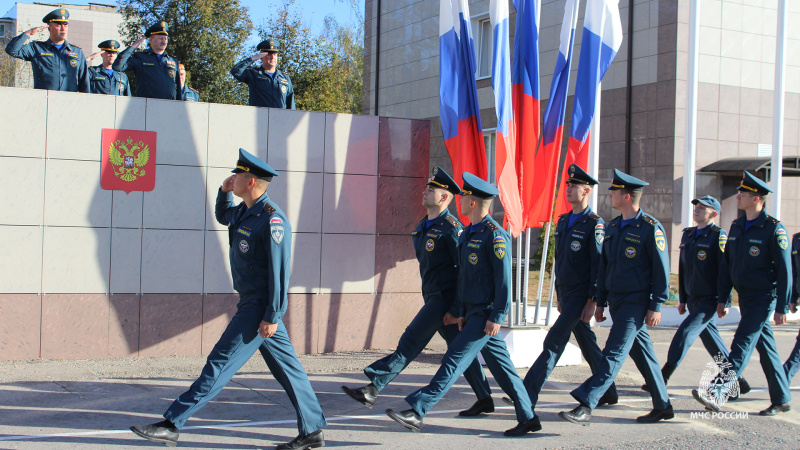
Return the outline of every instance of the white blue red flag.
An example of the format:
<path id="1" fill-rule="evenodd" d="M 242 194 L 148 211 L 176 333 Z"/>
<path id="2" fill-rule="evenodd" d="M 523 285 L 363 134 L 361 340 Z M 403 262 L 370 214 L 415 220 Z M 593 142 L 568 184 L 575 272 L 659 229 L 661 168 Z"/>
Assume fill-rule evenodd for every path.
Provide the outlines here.
<path id="1" fill-rule="evenodd" d="M 481 123 L 475 75 L 476 69 L 474 46 L 471 34 L 468 0 L 440 0 L 440 119 L 445 144 L 453 166 L 453 177 L 459 186 L 463 186 L 462 174 L 466 171 L 484 179 L 488 177 L 487 161 Z"/>
<path id="2" fill-rule="evenodd" d="M 540 122 L 539 43 L 539 27 L 541 7 L 541 0 L 513 0 L 516 11 L 516 22 L 512 69 L 512 96 L 514 120 L 513 124 L 516 128 L 516 163 L 524 228 L 540 226 L 537 213 L 533 212 L 535 193 L 538 189 L 534 159 L 541 132 Z"/>
<path id="3" fill-rule="evenodd" d="M 577 76 L 568 148 L 563 168 L 564 175 L 571 164 L 577 164 L 588 171 L 590 128 L 596 108 L 597 94 L 601 81 L 620 47 L 623 36 L 619 11 L 619 0 L 587 0 L 581 47 L 580 60 Z M 560 195 L 556 213 L 566 212 L 569 206 L 564 195 Z"/>
<path id="4" fill-rule="evenodd" d="M 561 28 L 559 52 L 557 58 L 550 90 L 550 95 L 543 119 L 542 142 L 535 157 L 535 170 L 536 184 L 539 188 L 534 191 L 533 211 L 536 215 L 536 220 L 539 225 L 552 221 L 555 189 L 558 175 L 558 164 L 563 137 L 564 118 L 567 101 L 570 71 L 578 13 L 578 0 L 567 0 L 565 6 L 565 13 Z"/>
<path id="5" fill-rule="evenodd" d="M 490 21 L 493 31 L 492 85 L 494 91 L 497 122 L 496 156 L 495 160 L 496 182 L 500 198 L 505 211 L 505 223 L 508 227 L 513 237 L 517 238 L 525 227 L 522 215 L 522 208 L 520 198 L 520 188 L 517 175 L 516 154 L 516 127 L 512 110 L 512 98 L 509 27 L 509 9 L 507 0 L 490 0 Z"/>

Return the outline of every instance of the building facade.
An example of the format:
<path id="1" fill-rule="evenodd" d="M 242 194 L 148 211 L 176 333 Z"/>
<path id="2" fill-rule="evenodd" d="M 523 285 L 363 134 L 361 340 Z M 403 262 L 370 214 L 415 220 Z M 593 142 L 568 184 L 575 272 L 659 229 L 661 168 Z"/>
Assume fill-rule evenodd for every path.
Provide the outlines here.
<path id="1" fill-rule="evenodd" d="M 651 182 L 642 200 L 642 208 L 663 222 L 672 251 L 673 271 L 677 271 L 677 254 L 681 228 L 681 211 L 686 121 L 690 0 L 621 0 L 620 12 L 624 36 L 621 48 L 602 82 L 599 172 L 601 182 L 598 211 L 607 220 L 615 216 L 604 194 L 614 167 Z M 772 141 L 774 67 L 778 0 L 705 0 L 700 4 L 699 73 L 697 126 L 696 195 L 712 194 L 723 202 L 721 225 L 726 228 L 737 215 L 735 193 L 743 170 L 757 170 L 762 177 L 768 177 L 768 158 Z M 366 0 L 363 113 L 431 120 L 431 165 L 451 166 L 439 123 L 439 1 L 432 0 Z M 800 231 L 800 212 L 796 205 L 800 195 L 797 168 L 800 128 L 800 27 L 787 28 L 784 135 L 784 177 L 780 218 L 792 233 Z M 488 0 L 469 0 L 476 54 L 478 94 L 489 162 L 492 167 L 496 119 L 491 81 L 491 30 Z M 541 0 L 540 43 L 542 113 L 545 109 L 557 53 L 565 0 Z M 566 149 L 579 54 L 585 2 L 581 2 L 574 52 L 562 154 Z M 800 3 L 790 3 L 789 25 L 800 21 Z M 510 2 L 512 43 L 515 23 L 514 2 Z"/>
<path id="2" fill-rule="evenodd" d="M 77 5 L 57 3 L 46 3 L 34 2 L 33 4 L 17 3 L 0 18 L 0 38 L 4 47 L 8 40 L 32 28 L 43 25 L 42 18 L 51 11 L 57 8 L 65 8 L 70 11 L 68 42 L 81 48 L 87 57 L 98 50 L 97 45 L 104 40 L 111 39 L 122 41 L 120 27 L 123 22 L 122 15 L 116 11 L 116 5 L 99 3 L 91 3 L 87 5 Z M 0 85 L 32 88 L 33 84 L 32 73 L 30 63 L 10 57 L 3 52 L 0 61 Z M 46 29 L 33 39 L 45 41 L 48 37 Z M 89 65 L 96 65 L 102 62 L 99 57 L 89 63 Z"/>

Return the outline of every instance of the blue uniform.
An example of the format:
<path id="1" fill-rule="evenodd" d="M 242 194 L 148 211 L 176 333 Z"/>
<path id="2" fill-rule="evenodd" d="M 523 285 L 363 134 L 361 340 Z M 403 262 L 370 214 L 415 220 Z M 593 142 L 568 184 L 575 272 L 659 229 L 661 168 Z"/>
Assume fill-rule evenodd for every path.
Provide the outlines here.
<path id="1" fill-rule="evenodd" d="M 187 86 L 186 86 L 183 91 L 182 98 L 183 101 L 190 101 L 199 102 L 200 100 L 199 93 L 195 90 Z"/>
<path id="2" fill-rule="evenodd" d="M 593 372 L 597 370 L 602 359 L 602 353 L 596 342 L 596 337 L 588 323 L 581 320 L 581 313 L 588 299 L 595 297 L 597 274 L 605 231 L 603 219 L 592 212 L 588 206 L 585 211 L 577 216 L 571 228 L 569 224 L 572 212 L 562 215 L 557 222 L 555 237 L 555 259 L 554 270 L 556 286 L 561 312 L 544 339 L 542 352 L 526 374 L 524 383 L 534 408 L 544 383 L 554 368 L 569 341 L 570 332 L 574 334 L 583 355 Z M 612 382 L 607 393 L 611 397 L 618 397 L 615 386 Z"/>
<path id="3" fill-rule="evenodd" d="M 427 227 L 427 217 L 423 218 L 411 234 L 417 258 L 419 262 L 424 304 L 401 337 L 395 352 L 371 364 L 363 371 L 379 392 L 389 383 L 419 355 L 437 331 L 450 346 L 458 333 L 458 325 L 443 326 L 442 318 L 453 306 L 455 302 L 458 271 L 457 238 L 463 226 L 446 210 Z M 482 368 L 475 358 L 463 374 L 479 400 L 490 396 L 490 389 Z"/>
<path id="4" fill-rule="evenodd" d="M 608 306 L 613 322 L 603 353 L 603 358 L 594 374 L 571 394 L 582 404 L 594 409 L 615 378 L 629 354 L 644 377 L 647 385 L 656 388 L 651 390 L 654 409 L 661 410 L 668 408 L 670 404 L 667 392 L 645 323 L 648 310 L 658 312 L 668 297 L 669 264 L 667 247 L 663 227 L 656 219 L 640 210 L 636 216 L 622 228 L 622 216 L 613 219 L 606 228 L 598 275 L 597 299 L 598 307 Z"/>
<path id="5" fill-rule="evenodd" d="M 793 278 L 792 303 L 797 305 L 800 294 L 800 233 L 796 233 L 792 239 L 791 262 Z M 787 380 L 789 383 L 800 369 L 800 335 L 799 333 L 795 346 L 783 366 L 787 376 Z"/>
<path id="6" fill-rule="evenodd" d="M 160 61 L 157 54 L 151 50 L 134 53 L 135 49 L 132 45 L 120 53 L 111 67 L 116 71 L 122 72 L 133 71 L 136 76 L 136 97 L 178 100 L 182 99 L 180 77 L 178 68 L 179 62 L 177 58 L 164 52 Z"/>
<path id="7" fill-rule="evenodd" d="M 308 435 L 326 426 L 326 421 L 305 370 L 298 360 L 281 319 L 287 308 L 290 268 L 291 228 L 283 212 L 273 204 L 265 192 L 250 209 L 243 203 L 235 206 L 231 193 L 224 193 L 220 190 L 216 199 L 215 215 L 218 222 L 229 227 L 230 261 L 234 285 L 240 297 L 236 313 L 209 356 L 201 375 L 186 392 L 173 402 L 164 416 L 180 429 L 188 418 L 219 393 L 240 367 L 248 361 L 256 350 L 260 351 L 270 371 L 286 392 L 296 409 L 298 429 L 301 435 Z M 273 337 L 262 338 L 258 332 L 261 321 L 279 324 Z"/>
<path id="8" fill-rule="evenodd" d="M 290 77 L 281 71 L 276 69 L 274 76 L 270 76 L 262 67 L 250 67 L 253 63 L 252 59 L 248 57 L 234 65 L 230 72 L 236 80 L 245 83 L 249 86 L 249 106 L 256 106 L 289 109 L 295 110 L 295 105 L 294 93 Z"/>
<path id="9" fill-rule="evenodd" d="M 673 369 L 679 366 L 695 339 L 699 336 L 708 353 L 713 357 L 719 354 L 727 358 L 729 353 L 715 323 L 718 298 L 717 286 L 721 260 L 727 240 L 727 232 L 712 223 L 702 229 L 698 235 L 696 226 L 684 229 L 680 245 L 679 278 L 679 302 L 688 305 L 689 314 L 679 327 L 670 345 L 666 364 Z"/>
<path id="10" fill-rule="evenodd" d="M 80 48 L 65 41 L 60 52 L 50 39 L 46 41 L 36 41 L 25 44 L 29 37 L 23 33 L 9 41 L 5 49 L 6 53 L 13 57 L 29 61 L 32 67 L 35 89 L 41 89 L 90 93 L 89 74 L 84 53 Z"/>
<path id="11" fill-rule="evenodd" d="M 100 65 L 93 67 L 89 67 L 91 91 L 92 93 L 112 95 L 131 96 L 129 81 L 127 75 L 122 72 L 113 72 L 112 76 L 109 76 L 105 69 Z"/>
<path id="12" fill-rule="evenodd" d="M 739 305 L 742 317 L 733 339 L 728 360 L 731 364 L 730 370 L 741 376 L 755 348 L 759 351 L 761 365 L 768 381 L 770 397 L 773 405 L 785 404 L 791 400 L 787 378 L 778 355 L 772 330 L 769 321 L 771 312 L 788 313 L 792 287 L 789 242 L 787 232 L 780 222 L 763 211 L 745 231 L 746 215 L 742 216 L 732 222 L 726 247 L 721 263 L 719 279 L 719 303 L 729 307 L 731 288 L 735 288 L 739 296 Z"/>
<path id="13" fill-rule="evenodd" d="M 474 361 L 480 351 L 487 365 L 502 389 L 513 400 L 518 422 L 523 422 L 534 417 L 529 398 L 510 358 L 505 343 L 499 335 L 491 336 L 483 333 L 488 320 L 499 325 L 504 321 L 510 307 L 511 257 L 505 253 L 511 242 L 510 236 L 488 215 L 481 222 L 463 231 L 458 242 L 458 255 L 459 273 L 457 293 L 457 317 L 464 317 L 467 322 L 449 346 L 439 369 L 429 384 L 406 397 L 408 403 L 421 418 L 442 398 L 457 379 Z"/>

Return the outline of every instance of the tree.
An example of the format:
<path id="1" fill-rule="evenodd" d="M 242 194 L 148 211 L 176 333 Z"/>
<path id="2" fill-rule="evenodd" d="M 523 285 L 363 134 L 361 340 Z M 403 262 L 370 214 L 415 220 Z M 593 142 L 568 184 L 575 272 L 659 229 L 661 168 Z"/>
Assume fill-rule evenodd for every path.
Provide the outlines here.
<path id="1" fill-rule="evenodd" d="M 128 46 L 143 35 L 145 29 L 155 22 L 163 21 L 168 24 L 170 40 L 167 52 L 178 57 L 191 77 L 191 86 L 200 92 L 202 101 L 246 105 L 248 96 L 247 87 L 233 79 L 229 72 L 235 63 L 243 57 L 244 44 L 253 27 L 247 8 L 241 5 L 238 0 L 119 0 L 120 8 L 124 21 L 121 27 L 125 42 Z"/>
<path id="2" fill-rule="evenodd" d="M 257 30 L 261 39 L 274 38 L 280 41 L 281 48 L 279 68 L 291 77 L 298 109 L 329 112 L 360 113 L 362 91 L 363 51 L 363 15 L 359 14 L 354 0 L 335 0 L 350 3 L 357 17 L 353 25 L 340 25 L 332 16 L 326 17 L 323 31 L 320 36 L 314 36 L 309 27 L 303 24 L 298 12 L 292 9 L 296 0 L 284 0 L 282 7 Z"/>

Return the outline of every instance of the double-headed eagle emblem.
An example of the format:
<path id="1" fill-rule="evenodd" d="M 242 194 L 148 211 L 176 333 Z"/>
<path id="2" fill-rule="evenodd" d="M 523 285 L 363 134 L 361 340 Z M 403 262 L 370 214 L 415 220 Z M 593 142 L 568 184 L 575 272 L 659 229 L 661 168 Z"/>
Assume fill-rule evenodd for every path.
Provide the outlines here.
<path id="1" fill-rule="evenodd" d="M 129 182 L 136 180 L 139 177 L 145 176 L 146 172 L 140 168 L 144 166 L 148 163 L 150 155 L 149 146 L 142 141 L 134 142 L 130 136 L 124 144 L 121 140 L 114 141 L 109 148 L 109 161 L 114 167 L 114 175 L 124 181 Z"/>
<path id="2" fill-rule="evenodd" d="M 719 407 L 725 404 L 729 398 L 735 398 L 739 396 L 740 390 L 737 374 L 731 370 L 732 364 L 726 361 L 723 356 L 719 354 L 714 357 L 714 362 L 709 362 L 705 365 L 709 368 L 703 372 L 698 391 L 708 400 L 714 403 Z"/>

